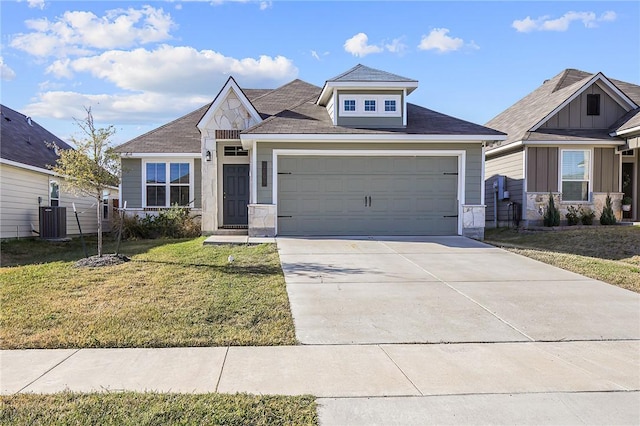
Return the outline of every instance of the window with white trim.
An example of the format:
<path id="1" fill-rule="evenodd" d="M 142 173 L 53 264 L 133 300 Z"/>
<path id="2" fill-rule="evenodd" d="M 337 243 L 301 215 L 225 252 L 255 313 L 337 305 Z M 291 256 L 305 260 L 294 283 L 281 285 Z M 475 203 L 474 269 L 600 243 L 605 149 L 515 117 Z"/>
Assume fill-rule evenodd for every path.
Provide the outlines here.
<path id="1" fill-rule="evenodd" d="M 563 201 L 588 201 L 590 188 L 590 150 L 562 150 L 561 155 L 561 189 Z"/>
<path id="2" fill-rule="evenodd" d="M 180 206 L 187 206 L 190 202 L 191 173 L 190 169 L 191 167 L 190 163 L 178 163 L 148 162 L 145 169 L 146 175 L 145 179 L 146 191 L 146 207 L 167 207 L 176 204 Z"/>
<path id="3" fill-rule="evenodd" d="M 367 112 L 375 112 L 376 110 L 376 101 L 374 100 L 365 100 L 364 103 L 364 111 Z"/>
<path id="4" fill-rule="evenodd" d="M 346 99 L 348 100 L 344 100 L 344 111 L 351 112 L 355 112 L 356 110 L 356 101 L 353 99 Z"/>
<path id="5" fill-rule="evenodd" d="M 60 196 L 59 186 L 58 182 L 54 180 L 50 180 L 49 183 L 49 206 L 59 206 L 59 202 Z"/>
<path id="6" fill-rule="evenodd" d="M 396 110 L 396 101 L 394 100 L 385 100 L 384 102 L 385 108 L 385 112 L 395 112 Z"/>

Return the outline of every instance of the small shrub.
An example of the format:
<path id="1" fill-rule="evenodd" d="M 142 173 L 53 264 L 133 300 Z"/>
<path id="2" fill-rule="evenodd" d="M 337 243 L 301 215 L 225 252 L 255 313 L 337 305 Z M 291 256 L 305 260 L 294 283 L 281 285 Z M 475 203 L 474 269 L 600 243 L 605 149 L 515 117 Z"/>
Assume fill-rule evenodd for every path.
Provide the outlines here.
<path id="1" fill-rule="evenodd" d="M 543 220 L 544 226 L 551 227 L 555 226 L 559 226 L 560 222 L 560 211 L 556 208 L 553 196 L 550 192 L 549 196 L 549 200 L 547 209 L 544 215 Z"/>
<path id="2" fill-rule="evenodd" d="M 569 226 L 573 226 L 578 224 L 579 222 L 580 224 L 580 217 L 581 213 L 580 209 L 577 208 L 573 206 L 569 206 L 567 210 L 566 219 L 567 217 L 568 224 Z"/>
<path id="3" fill-rule="evenodd" d="M 600 225 L 614 225 L 616 222 L 616 218 L 613 211 L 612 205 L 611 198 L 609 194 L 607 194 L 604 207 L 600 217 Z"/>
<path id="4" fill-rule="evenodd" d="M 157 216 L 147 215 L 141 218 L 138 216 L 126 216 L 122 221 L 123 239 L 143 239 L 166 238 L 188 238 L 200 236 L 201 230 L 199 220 L 191 215 L 189 209 L 187 208 L 174 205 L 168 209 L 159 211 Z"/>
<path id="5" fill-rule="evenodd" d="M 583 225 L 591 225 L 593 224 L 593 220 L 595 216 L 595 212 L 589 208 L 580 208 L 580 220 Z"/>

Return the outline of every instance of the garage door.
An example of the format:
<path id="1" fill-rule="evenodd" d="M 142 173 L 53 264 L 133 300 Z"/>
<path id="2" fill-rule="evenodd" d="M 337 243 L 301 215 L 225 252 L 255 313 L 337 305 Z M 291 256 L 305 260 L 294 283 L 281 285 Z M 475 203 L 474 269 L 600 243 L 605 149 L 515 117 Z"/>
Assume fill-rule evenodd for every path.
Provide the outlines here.
<path id="1" fill-rule="evenodd" d="M 457 157 L 384 157 L 280 156 L 278 160 L 278 235 L 457 235 L 458 211 L 458 162 Z"/>

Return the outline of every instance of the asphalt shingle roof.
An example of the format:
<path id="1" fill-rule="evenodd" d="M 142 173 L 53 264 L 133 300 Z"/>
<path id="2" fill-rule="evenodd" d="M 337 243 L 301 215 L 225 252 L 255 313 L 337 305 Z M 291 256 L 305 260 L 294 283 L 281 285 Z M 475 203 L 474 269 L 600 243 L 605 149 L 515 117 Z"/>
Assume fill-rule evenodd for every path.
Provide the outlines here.
<path id="1" fill-rule="evenodd" d="M 499 146 L 504 146 L 522 140 L 544 140 L 564 141 L 577 140 L 581 137 L 596 140 L 611 140 L 609 132 L 602 129 L 584 131 L 580 137 L 580 131 L 539 129 L 535 132 L 528 131 L 577 91 L 590 79 L 597 74 L 594 74 L 574 69 L 567 69 L 552 78 L 546 81 L 539 87 L 486 123 L 486 126 L 508 133 L 507 139 Z M 640 86 L 618 80 L 610 79 L 612 83 L 635 103 L 640 106 Z M 630 114 L 625 120 L 619 120 L 616 126 L 626 127 L 629 119 L 637 120 L 637 114 Z"/>
<path id="2" fill-rule="evenodd" d="M 1 158 L 23 164 L 45 169 L 55 165 L 58 157 L 54 150 L 49 144 L 54 143 L 62 149 L 72 149 L 72 147 L 33 120 L 28 121 L 26 116 L 1 104 L 0 107 L 1 114 L 0 123 L 0 144 Z"/>
<path id="3" fill-rule="evenodd" d="M 326 81 L 329 82 L 416 82 L 417 80 L 404 77 L 384 71 L 368 67 L 361 64 L 359 64 L 349 70 Z"/>

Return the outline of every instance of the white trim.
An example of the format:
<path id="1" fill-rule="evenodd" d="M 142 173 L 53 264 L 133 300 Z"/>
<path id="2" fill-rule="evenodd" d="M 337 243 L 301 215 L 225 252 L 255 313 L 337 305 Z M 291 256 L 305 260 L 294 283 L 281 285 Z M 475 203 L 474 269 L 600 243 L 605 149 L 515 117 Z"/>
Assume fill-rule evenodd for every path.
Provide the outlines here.
<path id="1" fill-rule="evenodd" d="M 0 164 L 3 164 L 36 172 L 43 173 L 48 175 L 60 177 L 61 175 L 57 174 L 50 170 L 41 168 L 34 166 L 1 158 L 0 159 Z"/>
<path id="2" fill-rule="evenodd" d="M 567 151 L 571 151 L 575 152 L 580 151 L 585 152 L 589 152 L 589 165 L 588 188 L 588 200 L 564 200 L 564 195 L 562 201 L 565 202 L 577 203 L 584 202 L 592 202 L 593 185 L 593 175 L 594 153 L 594 148 L 590 147 L 591 148 L 584 148 L 580 149 L 576 148 L 571 148 L 567 149 L 559 148 L 559 161 L 558 184 L 558 193 L 563 194 L 562 188 L 563 176 L 563 152 Z M 584 182 L 584 180 L 570 180 L 568 181 L 580 182 Z"/>
<path id="3" fill-rule="evenodd" d="M 315 104 L 324 106 L 328 100 L 329 96 L 329 91 L 333 92 L 337 88 L 345 90 L 353 89 L 356 90 L 368 89 L 379 90 L 394 90 L 403 89 L 407 90 L 408 95 L 418 87 L 418 81 L 412 80 L 414 81 L 404 81 L 400 82 L 396 81 L 374 81 L 362 82 L 352 81 L 342 82 L 330 81 L 326 82 Z"/>
<path id="4" fill-rule="evenodd" d="M 122 158 L 180 158 L 192 158 L 194 159 L 199 158 L 205 161 L 201 153 L 121 153 L 120 156 Z"/>
<path id="5" fill-rule="evenodd" d="M 619 146 L 622 141 L 610 141 L 598 140 L 597 142 L 593 141 L 585 140 L 579 141 L 536 141 L 526 142 L 526 145 L 532 146 L 551 145 L 556 146 L 560 145 L 560 146 L 564 145 L 568 146 L 579 145 L 600 146 L 604 147 Z"/>
<path id="6" fill-rule="evenodd" d="M 526 196 L 528 189 L 527 187 L 528 185 L 527 175 L 528 169 L 527 165 L 528 161 L 528 147 L 524 147 L 523 152 L 523 160 L 522 158 L 523 165 L 523 174 L 522 201 L 522 205 L 525 210 L 526 208 Z M 527 220 L 524 216 L 521 220 Z"/>
<path id="7" fill-rule="evenodd" d="M 486 148 L 484 144 L 483 145 L 481 149 L 481 173 L 480 188 L 480 192 L 481 196 L 480 205 L 485 205 L 485 164 L 486 160 L 485 153 Z"/>
<path id="8" fill-rule="evenodd" d="M 609 81 L 603 74 L 599 72 L 589 80 L 573 94 L 532 127 L 529 131 L 535 131 L 543 124 L 586 90 L 598 81 L 602 81 L 607 87 L 598 86 L 606 93 L 615 100 L 615 97 L 608 92 L 607 88 L 613 92 L 627 104 L 626 107 L 617 102 L 626 112 L 639 107 L 635 103 Z"/>
<path id="9" fill-rule="evenodd" d="M 489 150 L 486 152 L 487 156 L 492 157 L 492 156 L 502 152 L 512 150 L 510 149 L 518 148 L 524 146 L 524 145 L 523 141 L 519 141 L 512 143 Z"/>
<path id="10" fill-rule="evenodd" d="M 250 204 L 256 204 L 257 202 L 258 172 L 257 174 L 257 142 L 253 140 L 253 144 L 251 152 L 250 177 L 251 186 L 250 187 Z"/>
<path id="11" fill-rule="evenodd" d="M 466 198 L 465 188 L 466 180 L 466 150 L 332 150 L 310 149 L 273 149 L 272 154 L 272 162 L 273 166 L 272 175 L 272 203 L 275 207 L 276 225 L 275 234 L 278 235 L 278 222 L 277 218 L 278 206 L 278 156 L 360 156 L 364 157 L 381 156 L 386 156 L 399 157 L 406 156 L 413 157 L 417 156 L 432 157 L 458 157 L 458 183 L 457 188 L 458 192 L 457 196 L 458 200 L 458 235 L 462 235 L 463 221 L 463 208 Z"/>
<path id="12" fill-rule="evenodd" d="M 226 100 L 228 94 L 232 89 L 238 98 L 249 113 L 256 123 L 262 122 L 262 118 L 238 85 L 235 81 L 233 77 L 229 77 L 227 81 L 203 116 L 198 122 L 196 127 L 203 133 L 206 125 L 212 118 L 218 108 L 223 101 Z"/>
<path id="13" fill-rule="evenodd" d="M 338 96 L 339 113 L 340 117 L 391 117 L 398 118 L 402 116 L 401 105 L 401 95 L 395 93 L 386 95 L 376 94 L 348 94 L 340 93 Z M 346 112 L 344 103 L 349 100 L 355 101 L 355 110 Z M 395 101 L 395 111 L 385 111 L 385 101 Z M 365 108 L 366 101 L 374 101 L 376 107 L 374 111 L 367 111 Z M 334 112 L 335 110 L 335 99 L 334 101 Z"/>
<path id="14" fill-rule="evenodd" d="M 403 88 L 402 99 L 402 110 L 403 126 L 407 127 L 407 119 L 408 115 L 407 110 L 407 99 L 406 101 L 407 96 L 407 92 L 406 87 L 404 90 Z"/>
<path id="15" fill-rule="evenodd" d="M 608 134 L 611 136 L 620 136 L 625 135 L 631 133 L 640 131 L 640 125 L 631 128 L 619 131 L 615 131 Z"/>
<path id="16" fill-rule="evenodd" d="M 406 142 L 436 142 L 463 143 L 474 142 L 497 141 L 505 140 L 507 136 L 493 135 L 434 135 L 416 134 L 386 133 L 384 134 L 376 133 L 374 134 L 241 134 L 240 137 L 244 148 L 249 150 L 250 144 L 253 140 L 276 142 L 298 142 L 302 143 L 309 142 L 395 142 L 401 141 Z"/>
<path id="17" fill-rule="evenodd" d="M 170 200 L 170 187 L 172 186 L 170 180 L 170 165 L 172 162 L 165 157 L 160 157 L 158 158 L 149 158 L 141 160 L 142 165 L 141 176 L 142 180 L 141 201 L 142 208 L 167 208 L 171 207 Z M 165 186 L 167 190 L 165 196 L 165 206 L 147 206 L 146 193 L 147 182 L 146 181 L 146 165 L 149 163 L 165 163 L 166 181 Z M 189 207 L 194 209 L 196 195 L 194 190 L 195 184 L 195 173 L 194 158 L 190 161 L 186 161 L 189 165 Z M 187 185 L 181 184 L 179 186 L 185 186 Z M 175 160 L 174 163 L 178 163 Z"/>
<path id="18" fill-rule="evenodd" d="M 338 111 L 336 107 L 337 99 L 338 98 L 337 93 L 338 93 L 336 88 L 334 88 L 332 93 L 333 103 L 333 107 L 332 122 L 335 127 L 337 124 Z"/>

